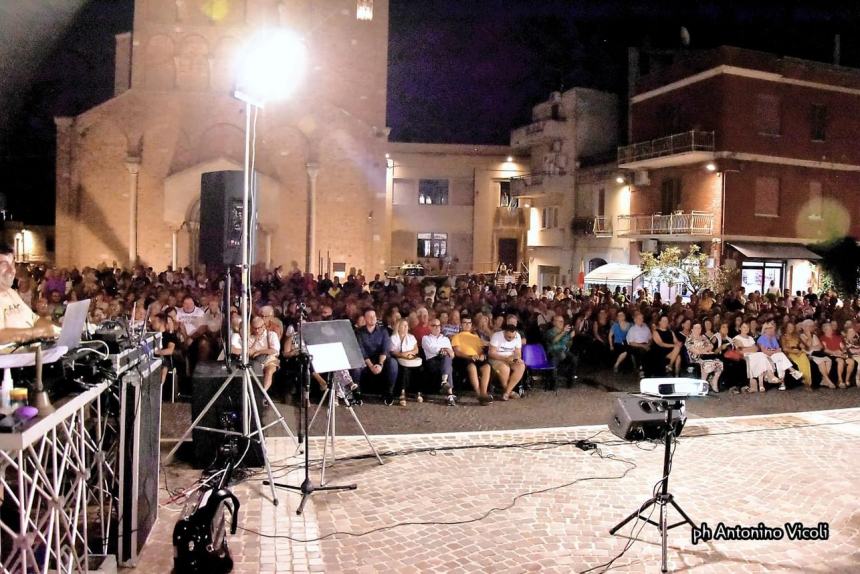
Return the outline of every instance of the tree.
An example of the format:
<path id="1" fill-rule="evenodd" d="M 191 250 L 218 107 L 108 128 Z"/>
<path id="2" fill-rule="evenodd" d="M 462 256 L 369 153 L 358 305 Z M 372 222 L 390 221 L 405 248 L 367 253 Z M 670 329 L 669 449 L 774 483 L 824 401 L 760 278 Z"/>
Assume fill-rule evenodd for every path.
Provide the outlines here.
<path id="1" fill-rule="evenodd" d="M 708 256 L 701 252 L 699 245 L 693 244 L 686 253 L 680 248 L 676 246 L 671 246 L 664 249 L 658 254 L 644 252 L 640 254 L 642 271 L 654 282 L 665 283 L 671 287 L 682 286 L 692 293 L 697 293 L 705 288 L 709 288 L 712 282 L 711 275 L 708 265 Z"/>
<path id="2" fill-rule="evenodd" d="M 860 247 L 854 237 L 843 237 L 815 247 L 815 249 L 822 257 L 820 265 L 824 273 L 823 284 L 832 287 L 841 298 L 858 294 L 858 281 L 860 281 Z"/>

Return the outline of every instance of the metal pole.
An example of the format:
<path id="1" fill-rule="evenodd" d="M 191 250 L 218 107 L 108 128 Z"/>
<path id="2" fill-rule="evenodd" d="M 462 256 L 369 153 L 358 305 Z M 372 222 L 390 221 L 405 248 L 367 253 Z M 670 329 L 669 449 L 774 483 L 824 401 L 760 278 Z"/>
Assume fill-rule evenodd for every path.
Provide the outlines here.
<path id="1" fill-rule="evenodd" d="M 249 344 L 250 310 L 249 305 L 250 287 L 249 246 L 250 235 L 249 228 L 250 217 L 249 206 L 251 175 L 250 168 L 251 138 L 251 115 L 252 107 L 250 101 L 246 100 L 245 105 L 246 120 L 245 125 L 245 147 L 243 193 L 243 201 L 242 258 L 241 314 L 242 318 L 242 344 L 241 355 L 242 369 L 247 367 L 249 360 Z M 243 420 L 243 434 L 247 437 L 250 433 L 249 397 L 247 395 L 248 385 L 243 384 L 242 398 Z"/>

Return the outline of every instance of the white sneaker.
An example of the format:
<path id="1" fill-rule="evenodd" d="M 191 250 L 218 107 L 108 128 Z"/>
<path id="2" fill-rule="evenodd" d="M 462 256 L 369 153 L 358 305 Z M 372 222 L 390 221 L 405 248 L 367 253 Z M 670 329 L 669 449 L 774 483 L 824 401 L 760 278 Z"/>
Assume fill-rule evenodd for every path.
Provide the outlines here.
<path id="1" fill-rule="evenodd" d="M 448 395 L 446 400 L 449 407 L 450 406 L 455 406 L 456 404 L 457 397 L 455 395 L 451 394 L 449 395 Z"/>
<path id="2" fill-rule="evenodd" d="M 786 386 L 785 383 L 782 383 L 778 388 L 779 391 L 784 391 L 786 390 Z"/>

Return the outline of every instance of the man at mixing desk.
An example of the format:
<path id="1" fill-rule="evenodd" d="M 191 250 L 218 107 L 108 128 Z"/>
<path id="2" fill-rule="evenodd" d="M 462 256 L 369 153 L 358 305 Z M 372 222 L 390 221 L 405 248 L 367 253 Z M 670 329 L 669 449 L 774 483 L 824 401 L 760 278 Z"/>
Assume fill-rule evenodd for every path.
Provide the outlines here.
<path id="1" fill-rule="evenodd" d="M 41 318 L 26 304 L 12 287 L 15 276 L 14 256 L 12 250 L 5 243 L 0 243 L 0 345 L 23 342 L 29 340 L 39 338 L 55 338 L 55 330 L 49 318 Z"/>

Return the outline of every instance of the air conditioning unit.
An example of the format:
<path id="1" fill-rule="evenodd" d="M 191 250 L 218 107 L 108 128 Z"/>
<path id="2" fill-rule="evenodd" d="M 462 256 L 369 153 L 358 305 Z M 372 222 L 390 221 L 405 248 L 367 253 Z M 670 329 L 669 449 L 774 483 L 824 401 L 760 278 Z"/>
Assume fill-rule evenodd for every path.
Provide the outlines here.
<path id="1" fill-rule="evenodd" d="M 650 179 L 650 175 L 648 171 L 644 170 L 640 170 L 635 172 L 634 177 L 634 184 L 638 186 L 647 186 L 651 183 Z"/>
<path id="2" fill-rule="evenodd" d="M 642 252 L 657 253 L 659 246 L 658 240 L 654 239 L 644 239 L 641 243 L 642 247 L 641 248 Z"/>

